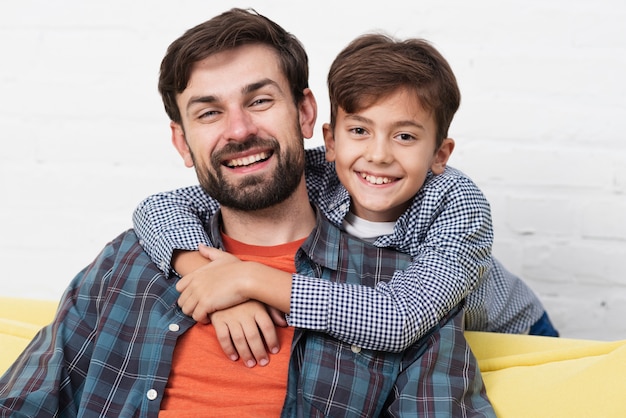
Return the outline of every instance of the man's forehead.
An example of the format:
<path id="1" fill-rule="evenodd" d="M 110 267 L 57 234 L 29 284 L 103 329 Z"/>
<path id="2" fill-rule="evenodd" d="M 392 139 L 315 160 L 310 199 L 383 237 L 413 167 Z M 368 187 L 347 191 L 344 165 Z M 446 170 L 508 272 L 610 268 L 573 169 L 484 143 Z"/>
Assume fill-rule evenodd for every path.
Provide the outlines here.
<path id="1" fill-rule="evenodd" d="M 215 91 L 208 94 L 216 94 L 220 91 L 251 91 L 250 86 L 266 85 L 275 87 L 280 90 L 289 90 L 288 82 L 280 64 L 278 53 L 271 47 L 260 44 L 253 44 L 238 47 L 218 52 L 194 63 L 191 69 L 187 86 L 183 92 L 197 88 L 209 89 Z"/>

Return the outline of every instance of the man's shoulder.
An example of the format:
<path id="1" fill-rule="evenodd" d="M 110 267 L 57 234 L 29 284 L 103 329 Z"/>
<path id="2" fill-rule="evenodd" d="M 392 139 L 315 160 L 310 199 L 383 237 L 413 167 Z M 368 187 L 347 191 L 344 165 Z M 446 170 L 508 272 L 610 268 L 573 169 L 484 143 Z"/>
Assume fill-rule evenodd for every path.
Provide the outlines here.
<path id="1" fill-rule="evenodd" d="M 144 250 L 138 237 L 133 229 L 128 229 L 106 244 L 100 254 L 92 264 L 100 270 L 106 269 L 107 270 L 122 269 L 126 271 L 126 274 L 138 273 L 140 270 L 145 273 L 155 274 L 161 271 L 158 268 L 152 261 L 149 256 Z"/>

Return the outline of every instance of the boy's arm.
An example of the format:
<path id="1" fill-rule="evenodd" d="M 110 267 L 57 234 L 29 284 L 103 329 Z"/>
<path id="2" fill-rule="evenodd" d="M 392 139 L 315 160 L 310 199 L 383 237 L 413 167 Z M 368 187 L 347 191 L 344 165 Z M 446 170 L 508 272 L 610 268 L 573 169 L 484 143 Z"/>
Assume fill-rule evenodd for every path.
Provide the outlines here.
<path id="1" fill-rule="evenodd" d="M 434 195 L 424 197 L 420 202 L 416 201 L 405 219 L 407 235 L 400 249 L 413 255 L 413 263 L 404 271 L 397 271 L 391 281 L 379 283 L 375 288 L 327 282 L 294 274 L 288 322 L 292 326 L 325 332 L 343 341 L 370 349 L 388 351 L 402 351 L 439 321 L 450 309 L 458 304 L 475 288 L 490 267 L 493 236 L 489 204 L 480 190 L 468 178 L 462 177 L 457 181 L 452 181 L 444 191 L 440 186 L 429 191 Z M 379 239 L 381 247 L 399 243 Z"/>
<path id="2" fill-rule="evenodd" d="M 195 251 L 200 243 L 211 245 L 204 227 L 212 216 L 217 212 L 219 205 L 198 186 L 192 186 L 168 192 L 159 193 L 151 196 L 142 201 L 136 209 L 133 215 L 133 223 L 135 231 L 143 247 L 156 265 L 168 276 L 172 273 L 174 251 Z"/>

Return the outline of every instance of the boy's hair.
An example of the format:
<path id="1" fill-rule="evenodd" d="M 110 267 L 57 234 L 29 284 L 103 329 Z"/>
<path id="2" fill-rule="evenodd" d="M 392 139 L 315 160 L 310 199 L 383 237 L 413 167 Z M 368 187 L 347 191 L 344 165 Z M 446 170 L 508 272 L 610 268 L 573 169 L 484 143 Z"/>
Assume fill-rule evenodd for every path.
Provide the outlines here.
<path id="1" fill-rule="evenodd" d="M 300 41 L 276 23 L 252 10 L 234 8 L 188 30 L 170 45 L 161 63 L 158 87 L 167 114 L 173 122 L 182 123 L 180 111 L 175 99 L 187 86 L 193 64 L 214 54 L 248 44 L 261 44 L 270 46 L 277 52 L 282 69 L 290 85 L 293 98 L 297 104 L 302 100 L 304 91 L 308 86 L 308 57 Z"/>
<path id="2" fill-rule="evenodd" d="M 351 114 L 367 108 L 380 99 L 404 87 L 414 91 L 422 106 L 428 111 L 433 112 L 437 129 L 436 136 L 437 149 L 448 135 L 448 130 L 454 115 L 460 104 L 460 92 L 454 75 L 447 61 L 430 43 L 421 39 L 407 39 L 402 41 L 383 34 L 366 34 L 357 38 L 341 51 L 331 66 L 328 77 L 331 114 L 331 128 L 335 126 L 336 115 L 339 107 Z"/>

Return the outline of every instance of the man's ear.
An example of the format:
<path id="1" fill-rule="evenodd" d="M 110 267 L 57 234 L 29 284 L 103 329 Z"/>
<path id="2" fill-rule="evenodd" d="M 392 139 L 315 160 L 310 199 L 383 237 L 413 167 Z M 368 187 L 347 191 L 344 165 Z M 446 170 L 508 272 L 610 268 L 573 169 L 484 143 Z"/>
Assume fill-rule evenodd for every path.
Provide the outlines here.
<path id="1" fill-rule="evenodd" d="M 435 153 L 431 166 L 431 170 L 433 174 L 438 175 L 443 173 L 446 167 L 447 162 L 454 149 L 455 143 L 452 138 L 445 138 L 439 148 Z"/>
<path id="2" fill-rule="evenodd" d="M 323 130 L 323 134 L 326 152 L 326 160 L 330 162 L 334 162 L 336 158 L 335 149 L 335 144 L 334 133 L 329 123 L 325 123 L 322 128 Z"/>
<path id="3" fill-rule="evenodd" d="M 186 167 L 190 168 L 194 166 L 193 160 L 191 156 L 191 152 L 187 143 L 183 127 L 178 123 L 171 121 L 170 125 L 172 136 L 172 143 L 179 153 L 183 159 L 184 163 Z"/>
<path id="4" fill-rule="evenodd" d="M 308 88 L 303 91 L 304 96 L 298 106 L 300 127 L 303 137 L 309 139 L 307 138 L 312 138 L 317 115 L 317 103 L 311 90 Z"/>

